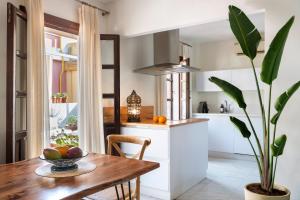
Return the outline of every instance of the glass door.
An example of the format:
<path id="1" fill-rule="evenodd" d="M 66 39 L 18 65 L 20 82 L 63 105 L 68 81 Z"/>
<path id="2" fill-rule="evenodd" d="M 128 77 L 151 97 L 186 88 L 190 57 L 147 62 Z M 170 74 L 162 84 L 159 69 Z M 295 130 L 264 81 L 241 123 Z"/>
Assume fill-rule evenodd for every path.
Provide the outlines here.
<path id="1" fill-rule="evenodd" d="M 103 102 L 104 126 L 104 135 L 105 139 L 109 134 L 115 133 L 113 134 L 120 134 L 120 39 L 119 35 L 101 34 L 100 38 L 101 40 L 101 46 L 102 72 L 102 80 Z"/>

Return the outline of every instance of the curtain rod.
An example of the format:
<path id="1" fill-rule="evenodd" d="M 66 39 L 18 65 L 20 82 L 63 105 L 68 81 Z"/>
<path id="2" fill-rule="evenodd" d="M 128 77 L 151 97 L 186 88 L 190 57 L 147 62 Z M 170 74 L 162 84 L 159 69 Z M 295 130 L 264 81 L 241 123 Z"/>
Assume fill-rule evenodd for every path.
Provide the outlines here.
<path id="1" fill-rule="evenodd" d="M 74 0 L 84 5 L 86 5 L 99 10 L 102 12 L 102 16 L 104 16 L 110 14 L 110 12 L 108 11 L 95 6 L 83 1 L 79 0 Z"/>

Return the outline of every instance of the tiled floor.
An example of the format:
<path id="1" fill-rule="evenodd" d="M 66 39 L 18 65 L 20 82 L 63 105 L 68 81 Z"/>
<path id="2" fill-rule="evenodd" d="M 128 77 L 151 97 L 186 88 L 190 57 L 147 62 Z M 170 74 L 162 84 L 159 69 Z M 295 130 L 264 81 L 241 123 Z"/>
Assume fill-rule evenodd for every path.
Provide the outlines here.
<path id="1" fill-rule="evenodd" d="M 178 200 L 243 200 L 243 188 L 247 183 L 259 181 L 259 177 L 255 162 L 246 160 L 227 159 L 215 158 L 209 158 L 209 161 L 207 178 L 197 185 L 192 188 L 180 197 L 179 196 Z M 143 196 L 141 199 L 144 200 L 156 200 L 158 199 Z"/>

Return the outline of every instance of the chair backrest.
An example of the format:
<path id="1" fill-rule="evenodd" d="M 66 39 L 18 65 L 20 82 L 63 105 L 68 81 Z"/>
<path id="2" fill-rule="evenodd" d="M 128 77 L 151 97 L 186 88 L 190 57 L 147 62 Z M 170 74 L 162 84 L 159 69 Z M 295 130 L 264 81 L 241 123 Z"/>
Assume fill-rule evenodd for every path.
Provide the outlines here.
<path id="1" fill-rule="evenodd" d="M 121 157 L 127 157 L 123 151 L 121 149 L 118 144 L 125 143 L 136 144 L 141 145 L 141 147 L 140 151 L 131 157 L 129 158 L 139 159 L 137 160 L 142 160 L 143 158 L 146 147 L 150 145 L 152 139 L 148 138 L 141 137 L 135 136 L 121 135 L 117 135 L 113 134 L 108 136 L 107 135 L 108 145 L 108 154 L 111 155 L 112 155 L 112 149 L 114 148 Z M 140 177 L 137 177 L 136 180 L 136 186 L 135 191 L 131 194 L 132 198 L 137 198 L 135 199 L 140 200 Z"/>
<path id="2" fill-rule="evenodd" d="M 144 159 L 143 158 L 146 147 L 151 144 L 151 139 L 149 138 L 140 137 L 136 136 L 120 135 L 113 134 L 108 136 L 107 135 L 108 145 L 108 154 L 111 155 L 112 155 L 112 149 L 114 148 L 121 157 L 126 157 L 125 153 L 122 151 L 118 144 L 125 143 L 136 144 L 141 145 L 141 150 L 131 157 L 132 158 L 140 160 Z"/>

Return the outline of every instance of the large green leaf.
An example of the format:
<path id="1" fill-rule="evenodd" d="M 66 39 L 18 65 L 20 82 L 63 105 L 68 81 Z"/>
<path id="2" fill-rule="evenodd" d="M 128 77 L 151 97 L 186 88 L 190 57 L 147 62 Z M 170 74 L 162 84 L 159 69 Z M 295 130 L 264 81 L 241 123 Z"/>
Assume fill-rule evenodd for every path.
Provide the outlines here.
<path id="1" fill-rule="evenodd" d="M 276 124 L 280 116 L 280 115 L 288 101 L 291 97 L 298 89 L 300 86 L 300 80 L 293 85 L 286 91 L 278 97 L 275 103 L 275 108 L 277 112 L 272 118 L 271 122 L 274 124 Z"/>
<path id="2" fill-rule="evenodd" d="M 239 130 L 243 137 L 248 138 L 250 138 L 251 134 L 251 133 L 248 129 L 245 123 L 242 121 L 232 116 L 230 116 L 230 119 L 233 124 L 234 124 L 237 129 L 239 129 Z"/>
<path id="3" fill-rule="evenodd" d="M 284 48 L 288 35 L 289 32 L 294 20 L 294 17 L 291 17 L 287 23 L 280 29 L 271 43 L 268 51 L 264 58 L 262 65 L 261 75 L 261 79 L 264 83 L 271 84 L 273 80 L 275 80 L 277 77 L 282 56 Z"/>
<path id="4" fill-rule="evenodd" d="M 224 80 L 220 79 L 216 77 L 210 77 L 209 80 L 214 83 L 219 87 L 228 95 L 234 100 L 236 101 L 240 108 L 241 108 L 245 109 L 247 106 L 244 100 L 244 98 L 241 90 L 235 86 L 228 82 Z"/>
<path id="5" fill-rule="evenodd" d="M 284 148 L 287 140 L 287 136 L 285 135 L 281 135 L 280 137 L 276 138 L 277 139 L 273 142 L 275 143 L 271 145 L 272 155 L 275 157 L 277 157 L 283 154 Z"/>
<path id="6" fill-rule="evenodd" d="M 261 38 L 260 34 L 256 28 L 253 24 L 245 14 L 245 13 L 238 8 L 230 4 L 229 9 L 229 20 L 232 31 L 233 32 L 241 47 L 244 54 L 253 60 L 256 56 L 257 52 L 257 48 L 261 39 Z"/>

